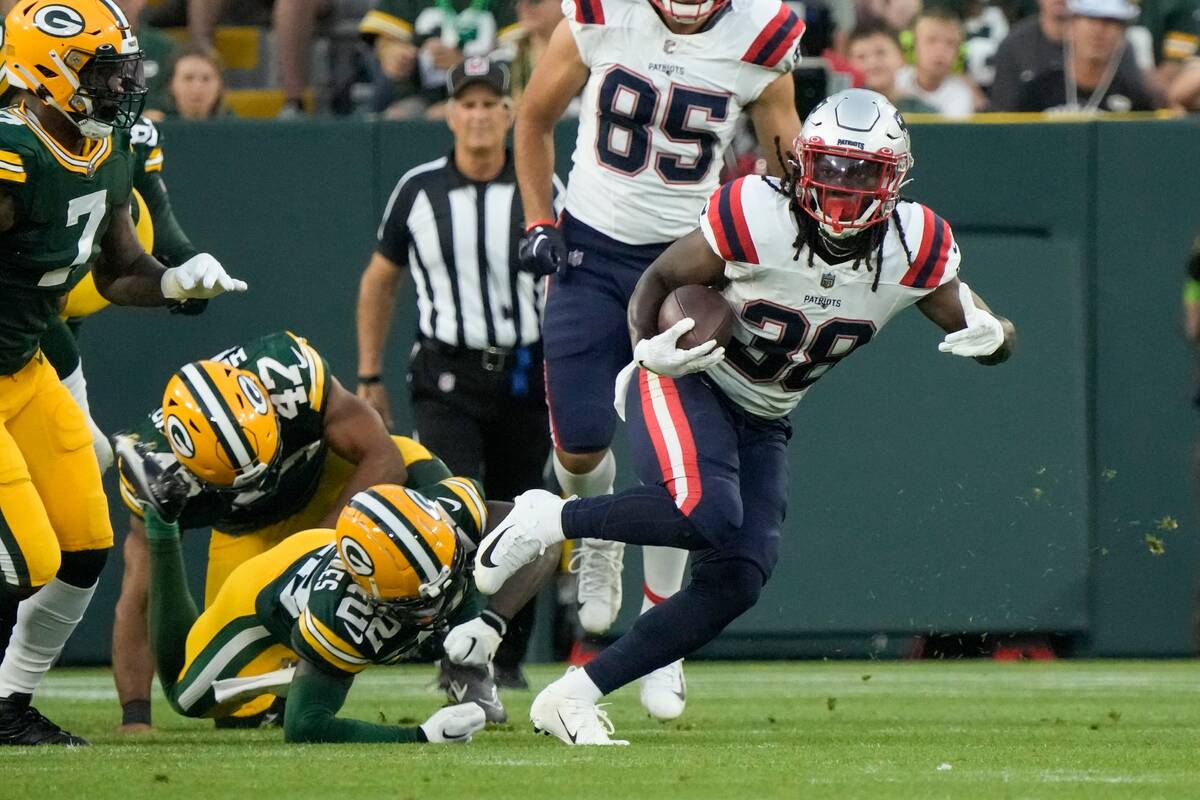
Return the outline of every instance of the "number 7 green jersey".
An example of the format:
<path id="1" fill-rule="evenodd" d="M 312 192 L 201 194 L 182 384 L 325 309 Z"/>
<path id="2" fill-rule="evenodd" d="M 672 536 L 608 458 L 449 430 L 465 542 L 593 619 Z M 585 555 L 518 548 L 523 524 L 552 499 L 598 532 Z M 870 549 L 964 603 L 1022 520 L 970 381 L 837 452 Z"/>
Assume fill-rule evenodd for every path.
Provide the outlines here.
<path id="1" fill-rule="evenodd" d="M 117 134 L 101 140 L 89 140 L 84 155 L 74 155 L 52 138 L 32 113 L 17 105 L 0 110 L 0 188 L 15 200 L 17 217 L 14 227 L 0 235 L 0 376 L 15 373 L 36 353 L 42 333 L 58 312 L 59 298 L 76 284 L 99 253 L 101 241 L 111 222 L 113 209 L 129 203 L 133 155 L 127 134 Z"/>

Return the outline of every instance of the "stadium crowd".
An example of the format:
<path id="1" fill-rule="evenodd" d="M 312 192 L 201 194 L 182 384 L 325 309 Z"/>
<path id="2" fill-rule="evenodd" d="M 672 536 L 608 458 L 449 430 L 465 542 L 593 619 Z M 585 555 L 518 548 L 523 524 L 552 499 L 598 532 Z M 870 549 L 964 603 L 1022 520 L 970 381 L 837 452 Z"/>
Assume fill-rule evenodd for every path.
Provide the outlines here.
<path id="1" fill-rule="evenodd" d="M 815 0 L 802 4 L 806 25 L 797 83 L 815 82 L 814 97 L 852 86 L 879 90 L 907 113 L 930 113 L 960 120 L 980 112 L 1200 111 L 1200 0 L 999 0 Z M 139 36 L 147 45 L 151 119 L 178 116 L 191 119 L 230 114 L 292 118 L 318 113 L 378 115 L 390 119 L 441 118 L 444 114 L 447 71 L 466 57 L 486 55 L 510 62 L 517 101 L 562 12 L 556 0 L 280 0 L 230 4 L 220 0 L 120 0 L 127 15 L 141 20 Z"/>

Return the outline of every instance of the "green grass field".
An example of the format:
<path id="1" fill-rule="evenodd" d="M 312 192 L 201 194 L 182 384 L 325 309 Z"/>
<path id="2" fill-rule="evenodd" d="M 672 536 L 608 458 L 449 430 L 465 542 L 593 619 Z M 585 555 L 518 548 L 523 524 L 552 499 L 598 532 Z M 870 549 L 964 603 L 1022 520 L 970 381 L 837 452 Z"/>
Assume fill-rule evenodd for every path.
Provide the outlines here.
<path id="1" fill-rule="evenodd" d="M 37 703 L 46 714 L 92 740 L 95 746 L 76 750 L 12 748 L 0 752 L 0 798 L 30 800 L 129 798 L 289 798 L 521 798 L 755 798 L 996 798 L 1200 797 L 1200 662 L 991 663 L 985 662 L 690 663 L 688 711 L 681 721 L 662 725 L 643 716 L 633 686 L 616 694 L 608 711 L 629 748 L 570 748 L 530 732 L 526 716 L 531 693 L 506 694 L 512 724 L 486 731 L 466 746 L 288 746 L 278 730 L 215 731 L 210 722 L 182 719 L 156 700 L 157 732 L 128 738 L 115 733 L 117 711 L 110 676 L 103 670 L 54 670 Z M 440 703 L 426 686 L 432 673 L 427 667 L 374 668 L 359 678 L 345 712 L 370 720 L 420 721 Z M 534 667 L 529 674 L 538 687 L 560 673 L 556 667 Z"/>

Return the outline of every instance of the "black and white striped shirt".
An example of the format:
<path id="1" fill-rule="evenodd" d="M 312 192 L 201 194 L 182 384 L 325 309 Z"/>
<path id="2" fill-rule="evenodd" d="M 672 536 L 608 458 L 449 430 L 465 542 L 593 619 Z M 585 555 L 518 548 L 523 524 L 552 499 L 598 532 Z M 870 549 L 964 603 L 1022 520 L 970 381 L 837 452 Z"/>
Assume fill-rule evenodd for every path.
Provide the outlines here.
<path id="1" fill-rule="evenodd" d="M 534 343 L 540 340 L 540 320 L 543 298 L 543 281 L 517 269 L 517 249 L 523 230 L 523 211 L 517 187 L 511 152 L 501 173 L 489 183 L 472 181 L 458 171 L 451 155 L 415 167 L 402 177 L 390 196 L 378 232 L 377 251 L 398 265 L 411 267 L 416 288 L 421 336 L 449 345 L 477 349 L 492 347 L 513 348 Z M 564 194 L 560 181 L 554 177 L 554 208 L 558 212 Z"/>

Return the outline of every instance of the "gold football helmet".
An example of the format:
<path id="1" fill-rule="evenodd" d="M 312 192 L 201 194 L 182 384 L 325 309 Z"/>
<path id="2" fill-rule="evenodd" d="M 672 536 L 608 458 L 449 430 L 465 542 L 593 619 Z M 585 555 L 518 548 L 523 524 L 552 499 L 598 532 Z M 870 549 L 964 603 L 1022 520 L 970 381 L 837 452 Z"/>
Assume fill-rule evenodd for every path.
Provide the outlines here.
<path id="1" fill-rule="evenodd" d="M 87 139 L 104 139 L 114 128 L 128 130 L 140 116 L 147 90 L 143 70 L 143 53 L 127 19 L 114 0 L 21 0 L 9 11 L 4 24 L 4 73 L 10 86 L 29 91 L 70 118 Z"/>
<path id="2" fill-rule="evenodd" d="M 436 628 L 459 603 L 463 594 L 460 579 L 465 558 L 458 543 L 454 525 L 440 504 L 408 488 L 391 484 L 380 484 L 355 494 L 339 516 L 336 528 L 336 541 L 339 554 L 353 580 L 372 598 L 403 613 L 413 625 L 425 628 Z"/>
<path id="3" fill-rule="evenodd" d="M 278 419 L 268 394 L 260 380 L 251 372 L 214 361 L 197 361 L 184 366 L 171 377 L 164 392 L 162 407 L 162 431 L 179 462 L 206 486 L 219 491 L 243 491 L 255 488 L 261 489 L 280 454 L 280 435 Z"/>

